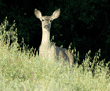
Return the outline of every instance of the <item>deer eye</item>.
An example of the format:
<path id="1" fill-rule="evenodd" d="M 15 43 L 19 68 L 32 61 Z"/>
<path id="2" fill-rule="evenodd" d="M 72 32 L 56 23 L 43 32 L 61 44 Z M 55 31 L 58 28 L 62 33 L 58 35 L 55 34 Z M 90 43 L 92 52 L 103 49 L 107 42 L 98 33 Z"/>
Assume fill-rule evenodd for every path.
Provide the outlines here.
<path id="1" fill-rule="evenodd" d="M 44 21 L 44 19 L 41 20 Z"/>
<path id="2" fill-rule="evenodd" d="M 49 21 L 52 22 L 52 20 Z"/>

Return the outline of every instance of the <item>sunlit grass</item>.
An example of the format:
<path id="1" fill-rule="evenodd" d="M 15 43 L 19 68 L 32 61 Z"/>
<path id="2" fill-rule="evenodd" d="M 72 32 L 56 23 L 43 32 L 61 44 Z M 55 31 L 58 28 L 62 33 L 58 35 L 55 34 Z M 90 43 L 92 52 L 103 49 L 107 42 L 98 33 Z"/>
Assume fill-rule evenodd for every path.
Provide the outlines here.
<path id="1" fill-rule="evenodd" d="M 100 49 L 94 57 L 93 62 L 90 62 L 91 58 L 89 55 L 90 51 L 87 53 L 85 59 L 83 60 L 83 64 L 78 67 L 78 63 L 77 62 L 75 63 L 73 68 L 70 68 L 68 62 L 67 65 L 62 65 L 63 61 L 61 60 L 54 62 L 50 60 L 47 59 L 43 60 L 37 55 L 35 56 L 30 53 L 31 50 L 26 50 L 25 52 L 25 47 L 22 51 L 17 49 L 19 48 L 20 49 L 18 42 L 17 44 L 17 39 L 13 42 L 11 46 L 9 46 L 10 42 L 10 39 L 5 39 L 5 35 L 9 34 L 11 34 L 6 32 L 4 27 L 7 25 L 6 20 L 5 20 L 3 24 L 0 27 L 0 80 L 1 84 L 0 89 L 2 91 L 110 91 L 110 79 L 108 74 L 107 73 L 108 69 L 108 65 L 107 63 L 105 67 L 103 64 L 104 64 L 103 60 L 98 63 L 100 55 Z M 4 31 L 5 31 L 2 35 L 1 30 Z"/>

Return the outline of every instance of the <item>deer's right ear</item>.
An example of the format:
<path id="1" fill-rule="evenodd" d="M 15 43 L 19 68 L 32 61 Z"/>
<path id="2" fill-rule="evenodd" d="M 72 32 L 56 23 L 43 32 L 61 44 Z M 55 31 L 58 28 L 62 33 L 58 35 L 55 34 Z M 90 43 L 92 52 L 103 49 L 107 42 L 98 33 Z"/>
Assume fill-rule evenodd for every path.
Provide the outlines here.
<path id="1" fill-rule="evenodd" d="M 34 12 L 35 16 L 41 20 L 42 16 L 41 12 L 39 10 L 35 9 Z"/>

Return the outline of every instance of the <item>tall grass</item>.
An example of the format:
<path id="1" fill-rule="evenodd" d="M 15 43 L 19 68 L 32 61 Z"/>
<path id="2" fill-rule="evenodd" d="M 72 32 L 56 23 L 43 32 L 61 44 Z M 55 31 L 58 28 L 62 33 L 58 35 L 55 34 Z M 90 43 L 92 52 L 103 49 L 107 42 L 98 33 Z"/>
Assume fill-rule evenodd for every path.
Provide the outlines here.
<path id="1" fill-rule="evenodd" d="M 29 52 L 32 50 L 25 50 L 25 48 L 23 48 L 22 52 L 21 52 L 19 44 L 17 42 L 17 29 L 10 28 L 10 30 L 6 32 L 6 27 L 8 24 L 8 22 L 6 18 L 2 24 L 1 23 L 0 30 L 0 83 L 1 81 L 0 87 L 0 91 L 110 91 L 110 80 L 108 70 L 108 62 L 105 67 L 104 64 L 104 60 L 99 60 L 100 54 L 100 50 L 98 51 L 94 57 L 94 59 L 91 59 L 90 55 L 90 51 L 86 54 L 85 58 L 83 61 L 82 65 L 78 65 L 77 61 L 76 63 L 75 63 L 73 68 L 70 68 L 68 62 L 67 65 L 62 65 L 63 61 L 61 60 L 54 62 L 50 60 L 47 59 L 43 60 L 38 55 L 34 56 L 32 55 L 34 54 Z M 10 40 L 15 40 L 11 43 L 10 45 Z M 11 39 L 10 37 L 11 34 Z M 80 58 L 75 58 L 78 59 Z"/>

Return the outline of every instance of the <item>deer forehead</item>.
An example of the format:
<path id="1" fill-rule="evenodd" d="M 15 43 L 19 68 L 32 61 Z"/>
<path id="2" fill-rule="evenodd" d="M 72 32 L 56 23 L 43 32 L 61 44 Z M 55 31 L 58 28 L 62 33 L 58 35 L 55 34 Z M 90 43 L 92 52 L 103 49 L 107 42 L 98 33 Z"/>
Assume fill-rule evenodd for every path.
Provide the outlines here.
<path id="1" fill-rule="evenodd" d="M 43 16 L 42 19 L 47 21 L 52 20 L 51 16 Z"/>

